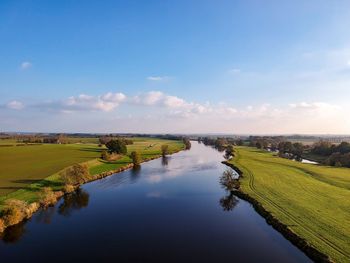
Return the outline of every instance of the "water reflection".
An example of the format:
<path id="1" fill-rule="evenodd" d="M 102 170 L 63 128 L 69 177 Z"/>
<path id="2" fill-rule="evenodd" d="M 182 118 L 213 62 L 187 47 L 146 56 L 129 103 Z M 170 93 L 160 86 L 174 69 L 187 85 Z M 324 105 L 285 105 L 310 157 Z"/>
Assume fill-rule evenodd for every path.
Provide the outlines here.
<path id="1" fill-rule="evenodd" d="M 231 211 L 235 208 L 239 201 L 231 192 L 226 196 L 222 197 L 219 202 L 224 211 Z"/>
<path id="2" fill-rule="evenodd" d="M 239 177 L 232 169 L 228 169 L 226 170 L 225 170 L 219 180 L 221 186 L 227 191 L 232 191 L 236 189 L 239 189 L 240 186 Z"/>
<path id="3" fill-rule="evenodd" d="M 1 239 L 2 239 L 4 243 L 10 243 L 8 244 L 15 243 L 21 239 L 25 232 L 25 222 L 23 222 L 16 225 L 8 227 L 2 234 Z"/>
<path id="4" fill-rule="evenodd" d="M 141 165 L 135 165 L 131 170 L 131 178 L 130 178 L 133 183 L 137 181 L 140 177 L 141 169 Z"/>
<path id="5" fill-rule="evenodd" d="M 64 196 L 64 201 L 58 208 L 58 213 L 64 216 L 70 216 L 71 214 L 74 210 L 78 210 L 82 208 L 87 207 L 89 202 L 89 194 L 85 191 L 80 188 L 74 192 L 70 194 Z"/>
<path id="6" fill-rule="evenodd" d="M 131 169 L 85 185 L 76 192 L 61 199 L 56 206 L 36 215 L 24 225 L 19 225 L 9 229 L 0 243 L 0 262 L 46 262 L 48 257 L 53 262 L 65 262 L 69 258 L 71 262 L 181 262 L 187 261 L 196 262 L 227 262 L 233 260 L 239 262 L 280 262 L 289 263 L 310 262 L 302 254 L 265 222 L 248 203 L 234 196 L 219 185 L 219 177 L 226 168 L 221 162 L 223 156 L 211 148 L 193 142 L 191 150 L 173 154 L 167 165 L 163 165 L 161 159 L 142 164 L 142 169 Z M 66 253 L 57 253 L 58 247 Z M 78 250 L 87 253 L 77 253 Z"/>
<path id="7" fill-rule="evenodd" d="M 37 214 L 36 221 L 40 223 L 46 224 L 50 224 L 54 215 L 55 215 L 56 208 L 53 206 L 51 206 L 46 209 L 42 209 L 37 212 Z"/>
<path id="8" fill-rule="evenodd" d="M 225 196 L 221 198 L 219 202 L 224 211 L 229 211 L 233 210 L 238 203 L 239 202 L 238 198 L 235 197 L 232 191 L 236 188 L 239 183 L 232 169 L 228 169 L 223 172 L 223 173 L 219 180 L 220 185 L 223 187 L 228 194 Z"/>
<path id="9" fill-rule="evenodd" d="M 169 157 L 165 156 L 163 156 L 162 159 L 162 164 L 163 166 L 167 166 L 169 163 Z"/>

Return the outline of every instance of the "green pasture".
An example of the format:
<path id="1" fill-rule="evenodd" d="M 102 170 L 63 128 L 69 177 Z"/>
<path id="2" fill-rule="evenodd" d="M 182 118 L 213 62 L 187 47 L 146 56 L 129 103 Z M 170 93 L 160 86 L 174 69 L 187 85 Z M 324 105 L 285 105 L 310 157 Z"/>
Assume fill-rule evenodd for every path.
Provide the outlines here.
<path id="1" fill-rule="evenodd" d="M 232 161 L 243 173 L 241 184 L 242 191 L 250 195 L 257 200 L 269 211 L 284 224 L 288 225 L 290 229 L 305 239 L 318 249 L 328 255 L 336 262 L 349 262 L 350 256 L 350 169 L 329 167 L 302 163 L 280 158 L 271 153 L 247 147 L 236 147 L 235 157 Z"/>
<path id="2" fill-rule="evenodd" d="M 159 157 L 161 154 L 161 145 L 166 144 L 169 146 L 169 152 L 172 153 L 178 151 L 183 148 L 183 144 L 181 141 L 169 140 L 158 139 L 148 138 L 132 138 L 134 144 L 126 146 L 129 154 L 133 151 L 138 151 L 141 155 L 142 159 L 146 159 L 155 157 Z M 125 156 L 120 159 L 114 162 L 107 162 L 102 160 L 98 160 L 98 163 L 94 164 L 90 169 L 90 173 L 93 175 L 108 171 L 117 169 L 127 164 L 131 163 L 131 159 L 127 156 Z"/>
<path id="3" fill-rule="evenodd" d="M 64 169 L 76 163 L 87 163 L 90 169 L 90 173 L 94 175 L 100 173 L 116 169 L 132 162 L 128 156 L 124 156 L 119 160 L 111 162 L 107 162 L 100 159 L 101 151 L 106 148 L 100 147 L 96 144 L 84 144 L 48 144 L 0 147 L 0 202 L 10 198 L 15 198 L 31 202 L 36 200 L 38 191 L 43 187 L 49 186 L 56 190 L 61 189 L 62 185 L 60 181 L 58 173 Z M 143 159 L 160 156 L 161 152 L 160 148 L 163 143 L 169 145 L 169 151 L 172 152 L 183 149 L 183 143 L 179 141 L 147 138 L 137 138 L 133 144 L 127 146 L 128 150 L 128 154 L 133 151 L 139 151 Z"/>

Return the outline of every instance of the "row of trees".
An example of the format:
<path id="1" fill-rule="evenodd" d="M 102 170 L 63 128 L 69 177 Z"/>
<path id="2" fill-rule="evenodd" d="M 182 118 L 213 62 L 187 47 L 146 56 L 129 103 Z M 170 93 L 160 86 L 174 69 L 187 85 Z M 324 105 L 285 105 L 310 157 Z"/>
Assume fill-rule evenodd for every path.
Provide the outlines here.
<path id="1" fill-rule="evenodd" d="M 328 142 L 323 141 L 319 141 L 321 142 L 316 143 L 311 150 L 312 153 L 324 156 L 327 156 L 327 159 L 325 160 L 325 164 L 333 166 L 342 167 L 350 167 L 350 143 L 346 142 L 342 142 L 338 145 L 332 144 Z"/>
<path id="2" fill-rule="evenodd" d="M 346 142 L 341 142 L 340 144 L 336 145 L 331 143 L 327 141 L 319 141 L 313 145 L 311 151 L 312 153 L 324 156 L 329 156 L 335 153 L 345 154 L 350 153 L 350 143 Z"/>
<path id="3" fill-rule="evenodd" d="M 301 161 L 304 154 L 310 153 L 321 156 L 326 157 L 323 163 L 327 165 L 341 167 L 350 167 L 350 143 L 346 142 L 342 142 L 339 144 L 334 144 L 328 141 L 321 140 L 317 142 L 312 145 L 304 145 L 298 142 L 293 143 L 289 141 L 281 141 L 282 137 L 250 137 L 249 145 L 261 149 L 265 149 L 273 151 L 278 151 L 279 156 L 286 158 L 293 159 Z"/>
<path id="4" fill-rule="evenodd" d="M 102 145 L 106 145 L 111 141 L 115 141 L 115 140 L 123 142 L 125 145 L 129 145 L 133 144 L 133 141 L 130 139 L 120 137 L 110 136 L 103 136 L 99 138 L 99 143 Z"/>
<path id="5" fill-rule="evenodd" d="M 68 137 L 66 135 L 62 134 L 58 134 L 56 135 L 50 135 L 46 136 L 36 135 L 25 135 L 17 136 L 15 137 L 17 141 L 17 142 L 28 143 L 50 143 L 55 144 L 59 143 L 60 144 L 64 144 L 69 143 Z"/>
<path id="6" fill-rule="evenodd" d="M 221 151 L 225 150 L 228 145 L 243 145 L 243 141 L 240 139 L 229 138 L 221 137 L 217 138 L 209 137 L 199 137 L 198 140 L 199 143 L 202 143 L 209 146 L 212 146 Z"/>

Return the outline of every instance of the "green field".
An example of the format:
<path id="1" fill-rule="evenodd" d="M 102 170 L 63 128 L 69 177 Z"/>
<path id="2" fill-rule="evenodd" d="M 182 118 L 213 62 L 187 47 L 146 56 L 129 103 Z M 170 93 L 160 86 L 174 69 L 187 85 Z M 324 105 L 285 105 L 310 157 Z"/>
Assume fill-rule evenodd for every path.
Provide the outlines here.
<path id="1" fill-rule="evenodd" d="M 37 192 L 44 186 L 49 186 L 58 191 L 62 186 L 59 179 L 58 173 L 65 168 L 76 163 L 87 163 L 90 169 L 92 175 L 107 171 L 114 170 L 132 162 L 128 156 L 124 156 L 119 160 L 112 162 L 106 162 L 99 159 L 101 152 L 104 148 L 100 147 L 96 144 L 41 144 L 37 145 L 30 145 L 18 146 L 0 147 L 0 202 L 10 198 L 15 198 L 31 202 L 37 200 Z M 161 152 L 160 148 L 163 143 L 169 145 L 170 152 L 177 151 L 183 149 L 183 144 L 181 141 L 167 140 L 148 138 L 133 138 L 134 144 L 127 146 L 128 152 L 135 151 L 139 151 L 143 159 L 147 158 L 160 156 Z"/>
<path id="2" fill-rule="evenodd" d="M 259 202 L 281 222 L 288 225 L 290 229 L 311 243 L 315 248 L 328 255 L 336 262 L 349 262 L 350 256 L 350 170 L 346 168 L 337 168 L 300 163 L 275 156 L 271 153 L 247 147 L 236 147 L 235 157 L 232 161 L 243 173 L 241 180 L 241 189 Z"/>
<path id="3" fill-rule="evenodd" d="M 142 159 L 152 158 L 160 156 L 161 152 L 161 145 L 166 144 L 169 146 L 169 152 L 172 153 L 178 151 L 183 148 L 183 143 L 180 141 L 169 140 L 144 138 L 133 138 L 134 144 L 128 146 L 128 153 L 134 151 L 138 151 L 141 155 Z M 124 158 L 114 162 L 106 162 L 102 160 L 98 160 L 98 163 L 95 163 L 90 169 L 90 173 L 94 175 L 104 172 L 117 169 L 121 167 L 126 164 L 131 163 L 131 159 L 127 156 L 122 157 Z"/>

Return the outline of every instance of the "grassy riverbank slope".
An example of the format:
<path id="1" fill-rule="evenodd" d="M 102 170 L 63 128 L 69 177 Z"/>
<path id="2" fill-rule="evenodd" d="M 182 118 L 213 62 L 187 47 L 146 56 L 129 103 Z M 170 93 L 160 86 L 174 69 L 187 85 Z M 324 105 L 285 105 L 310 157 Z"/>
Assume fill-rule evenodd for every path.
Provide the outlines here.
<path id="1" fill-rule="evenodd" d="M 349 262 L 350 252 L 350 169 L 311 165 L 280 158 L 271 153 L 247 147 L 236 147 L 235 157 L 231 162 L 239 168 L 243 173 L 241 180 L 241 190 L 255 199 L 269 212 L 282 223 L 286 225 L 294 232 L 320 251 L 328 255 L 336 262 Z"/>
<path id="2" fill-rule="evenodd" d="M 38 193 L 43 187 L 48 186 L 55 190 L 60 190 L 63 186 L 59 177 L 59 172 L 71 165 L 78 163 L 86 163 L 90 170 L 90 174 L 95 175 L 104 172 L 115 170 L 131 163 L 131 159 L 126 155 L 115 161 L 111 162 L 104 161 L 99 158 L 104 147 L 100 147 L 96 144 L 87 143 L 89 144 L 47 144 L 16 146 L 0 147 L 0 209 L 2 201 L 12 198 L 26 201 L 30 203 L 38 199 Z M 131 138 L 135 143 L 127 146 L 128 154 L 133 151 L 139 151 L 143 160 L 161 156 L 161 145 L 166 143 L 169 147 L 169 154 L 178 151 L 184 148 L 182 141 L 167 140 L 154 138 Z"/>

